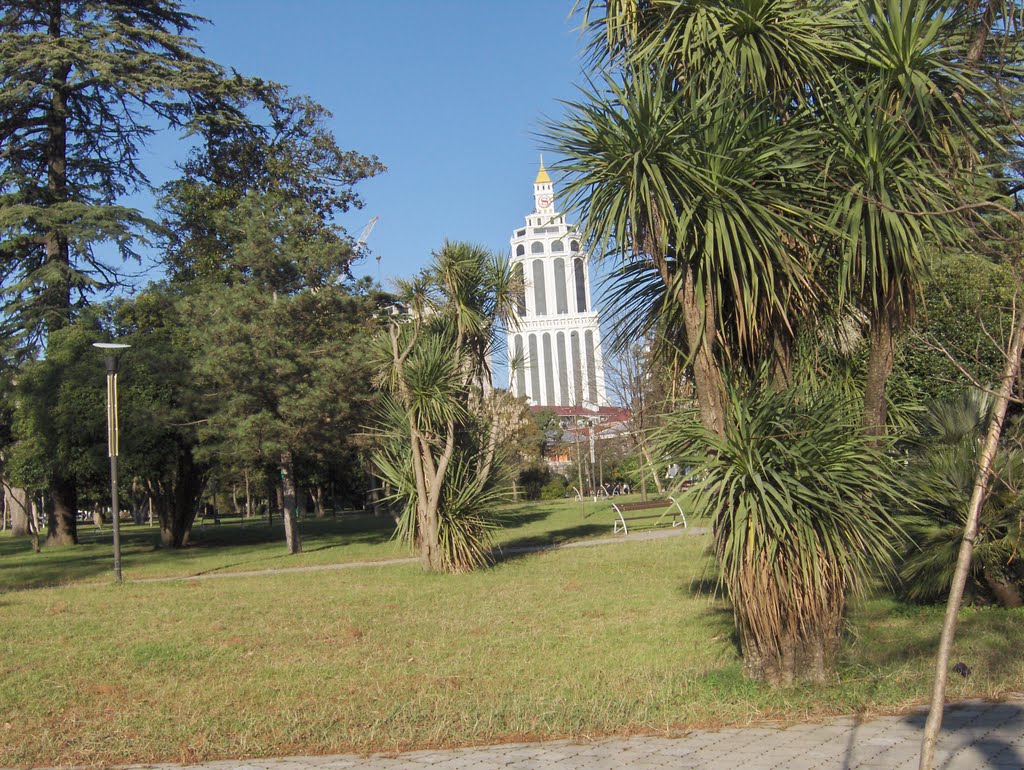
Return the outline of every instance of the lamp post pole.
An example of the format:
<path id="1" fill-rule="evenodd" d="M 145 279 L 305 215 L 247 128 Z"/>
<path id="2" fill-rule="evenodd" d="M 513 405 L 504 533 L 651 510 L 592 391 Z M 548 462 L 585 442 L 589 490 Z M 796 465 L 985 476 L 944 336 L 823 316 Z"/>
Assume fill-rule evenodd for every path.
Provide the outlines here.
<path id="1" fill-rule="evenodd" d="M 127 344 L 111 343 L 92 343 L 96 347 L 109 351 L 106 359 L 107 373 L 106 381 L 107 393 L 108 453 L 110 460 L 112 521 L 115 582 L 122 583 L 120 531 L 120 519 L 118 485 L 118 465 L 119 443 L 117 367 L 116 351 L 131 347 Z"/>

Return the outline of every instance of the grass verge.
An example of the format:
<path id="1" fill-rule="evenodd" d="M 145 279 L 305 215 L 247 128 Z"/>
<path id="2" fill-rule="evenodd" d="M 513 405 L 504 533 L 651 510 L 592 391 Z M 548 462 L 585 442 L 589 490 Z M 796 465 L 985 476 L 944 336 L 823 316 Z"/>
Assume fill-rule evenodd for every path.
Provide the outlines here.
<path id="1" fill-rule="evenodd" d="M 220 525 L 196 525 L 190 546 L 179 550 L 160 548 L 158 528 L 127 523 L 122 524 L 122 569 L 126 580 L 184 577 L 220 573 L 398 559 L 411 555 L 403 545 L 392 538 L 394 523 L 390 518 L 359 514 L 345 514 L 335 518 L 305 519 L 299 523 L 305 551 L 293 557 L 285 551 L 283 526 L 279 518 L 270 526 L 263 519 L 244 521 L 238 518 L 225 518 Z M 84 582 L 102 583 L 112 581 L 112 533 L 109 526 L 100 529 L 90 524 L 79 526 L 80 545 L 69 548 L 43 548 L 41 553 L 33 553 L 28 538 L 12 539 L 7 532 L 0 534 L 0 591 Z M 504 526 L 494 532 L 496 545 L 507 548 L 551 544 L 612 535 L 611 504 L 605 500 L 578 502 L 562 500 L 506 506 L 501 512 Z"/>
<path id="2" fill-rule="evenodd" d="M 404 749 L 637 732 L 671 733 L 690 728 L 771 720 L 795 721 L 839 713 L 897 711 L 927 698 L 933 653 L 941 622 L 941 608 L 910 608 L 881 598 L 856 609 L 838 678 L 828 686 L 773 690 L 742 679 L 727 606 L 694 590 L 706 573 L 706 537 L 680 537 L 594 548 L 563 550 L 510 558 L 493 568 L 462 576 L 427 575 L 414 564 L 340 571 L 275 574 L 222 581 L 77 585 L 1 594 L 0 713 L 5 714 L 0 766 L 178 761 Z M 1024 612 L 966 610 L 955 654 L 975 671 L 970 680 L 952 682 L 951 697 L 996 696 L 1024 682 Z"/>

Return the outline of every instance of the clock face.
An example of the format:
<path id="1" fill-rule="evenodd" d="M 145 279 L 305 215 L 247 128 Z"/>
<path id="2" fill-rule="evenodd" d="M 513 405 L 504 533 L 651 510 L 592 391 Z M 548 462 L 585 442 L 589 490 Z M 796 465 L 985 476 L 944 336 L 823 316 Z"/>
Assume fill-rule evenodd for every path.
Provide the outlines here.
<path id="1" fill-rule="evenodd" d="M 538 198 L 538 204 L 540 208 L 548 208 L 552 203 L 552 197 L 549 195 L 543 195 Z"/>

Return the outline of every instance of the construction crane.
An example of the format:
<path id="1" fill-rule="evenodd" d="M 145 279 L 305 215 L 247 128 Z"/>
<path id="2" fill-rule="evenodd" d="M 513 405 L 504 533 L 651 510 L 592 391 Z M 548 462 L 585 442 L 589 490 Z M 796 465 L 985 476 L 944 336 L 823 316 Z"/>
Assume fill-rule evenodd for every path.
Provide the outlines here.
<path id="1" fill-rule="evenodd" d="M 380 217 L 378 216 L 373 216 L 363 229 L 357 241 L 355 250 L 357 254 L 366 244 L 368 239 Z"/>
<path id="2" fill-rule="evenodd" d="M 361 250 L 364 248 L 369 237 L 380 218 L 378 215 L 371 218 L 363 229 L 356 243 L 355 250 L 356 256 L 359 256 Z M 380 281 L 380 270 L 381 256 L 379 253 L 375 258 L 377 263 L 378 271 L 378 284 Z"/>

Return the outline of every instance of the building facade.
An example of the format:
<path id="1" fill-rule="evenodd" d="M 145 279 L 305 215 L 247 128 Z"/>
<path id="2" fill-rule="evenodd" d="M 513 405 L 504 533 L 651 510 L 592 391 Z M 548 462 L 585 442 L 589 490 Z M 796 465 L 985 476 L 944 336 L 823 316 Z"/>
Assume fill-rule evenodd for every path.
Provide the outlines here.
<path id="1" fill-rule="evenodd" d="M 582 238 L 556 207 L 552 182 L 542 163 L 534 184 L 534 211 L 525 217 L 525 226 L 515 230 L 510 241 L 513 267 L 525 288 L 518 302 L 519 326 L 508 334 L 510 389 L 516 396 L 526 396 L 532 406 L 561 407 L 594 410 L 607 405 L 598 313 L 593 309 L 588 255 L 582 251 Z"/>

